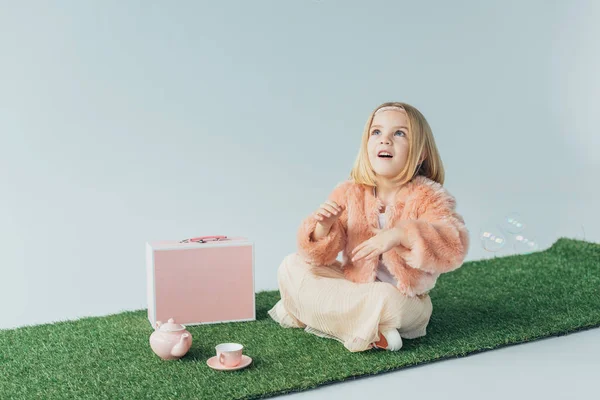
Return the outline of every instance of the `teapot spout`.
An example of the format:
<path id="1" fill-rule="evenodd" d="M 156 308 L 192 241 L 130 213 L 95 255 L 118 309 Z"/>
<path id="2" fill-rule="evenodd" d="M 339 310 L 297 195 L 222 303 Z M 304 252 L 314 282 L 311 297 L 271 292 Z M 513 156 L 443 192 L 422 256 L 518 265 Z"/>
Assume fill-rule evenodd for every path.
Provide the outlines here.
<path id="1" fill-rule="evenodd" d="M 181 337 L 179 343 L 177 344 L 172 348 L 171 355 L 175 357 L 183 357 L 187 352 L 191 346 L 191 335 L 188 333 L 184 333 Z"/>

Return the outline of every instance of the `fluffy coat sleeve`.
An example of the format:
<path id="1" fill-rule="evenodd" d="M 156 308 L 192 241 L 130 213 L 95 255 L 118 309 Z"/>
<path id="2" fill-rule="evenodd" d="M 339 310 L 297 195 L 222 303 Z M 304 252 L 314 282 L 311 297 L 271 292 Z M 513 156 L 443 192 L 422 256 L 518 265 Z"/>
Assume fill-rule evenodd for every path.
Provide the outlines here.
<path id="1" fill-rule="evenodd" d="M 427 188 L 430 190 L 421 190 L 414 199 L 418 215 L 416 219 L 399 221 L 395 226 L 401 229 L 402 243 L 395 249 L 410 267 L 434 274 L 446 273 L 455 270 L 461 266 L 467 254 L 469 246 L 469 233 L 465 225 L 464 220 L 455 210 L 456 204 L 454 197 L 447 192 L 442 186 L 436 183 L 433 188 Z"/>
<path id="2" fill-rule="evenodd" d="M 311 235 L 314 231 L 318 222 L 314 217 L 314 213 L 309 216 L 302 221 L 298 230 L 297 237 L 298 252 L 308 263 L 316 265 L 331 265 L 335 263 L 339 252 L 343 250 L 346 244 L 347 238 L 347 208 L 346 195 L 349 181 L 339 183 L 329 195 L 328 200 L 334 201 L 339 205 L 345 206 L 342 212 L 335 221 L 330 230 L 328 235 L 318 240 L 314 240 Z"/>

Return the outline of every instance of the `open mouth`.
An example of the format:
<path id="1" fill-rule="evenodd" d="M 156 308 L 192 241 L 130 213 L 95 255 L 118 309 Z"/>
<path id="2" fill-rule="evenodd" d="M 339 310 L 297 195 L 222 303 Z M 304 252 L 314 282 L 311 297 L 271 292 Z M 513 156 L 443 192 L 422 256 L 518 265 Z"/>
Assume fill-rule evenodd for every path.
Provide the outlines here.
<path id="1" fill-rule="evenodd" d="M 379 158 L 390 158 L 390 159 L 394 157 L 389 153 L 385 152 L 380 152 L 378 155 Z"/>

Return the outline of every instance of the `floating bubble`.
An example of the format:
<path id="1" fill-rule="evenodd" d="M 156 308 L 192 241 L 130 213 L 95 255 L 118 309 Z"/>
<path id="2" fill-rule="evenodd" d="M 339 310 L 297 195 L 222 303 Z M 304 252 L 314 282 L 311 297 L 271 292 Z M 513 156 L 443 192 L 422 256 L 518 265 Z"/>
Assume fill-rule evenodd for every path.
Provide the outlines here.
<path id="1" fill-rule="evenodd" d="M 521 233 L 526 227 L 525 223 L 523 222 L 519 213 L 514 212 L 504 217 L 500 224 L 500 228 L 506 232 L 513 234 Z"/>
<path id="2" fill-rule="evenodd" d="M 574 239 L 581 240 L 585 241 L 586 239 L 585 234 L 585 230 L 583 225 L 581 225 L 581 233 L 576 235 Z"/>
<path id="3" fill-rule="evenodd" d="M 524 254 L 536 251 L 538 248 L 538 244 L 535 239 L 528 237 L 523 236 L 525 235 L 517 234 L 515 238 L 514 248 L 517 253 Z"/>
<path id="4" fill-rule="evenodd" d="M 506 239 L 502 232 L 496 227 L 487 227 L 480 230 L 480 237 L 483 248 L 488 251 L 494 252 L 498 251 L 503 248 L 506 242 Z"/>

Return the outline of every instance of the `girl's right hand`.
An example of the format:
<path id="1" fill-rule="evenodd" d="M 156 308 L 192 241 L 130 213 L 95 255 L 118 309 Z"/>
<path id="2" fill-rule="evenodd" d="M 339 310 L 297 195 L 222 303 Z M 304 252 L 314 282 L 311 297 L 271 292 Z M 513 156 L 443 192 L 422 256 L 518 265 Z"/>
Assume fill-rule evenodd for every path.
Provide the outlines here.
<path id="1" fill-rule="evenodd" d="M 321 207 L 314 213 L 314 218 L 318 221 L 324 226 L 331 226 L 340 215 L 345 207 L 342 205 L 338 205 L 335 201 L 329 200 L 319 206 Z"/>

